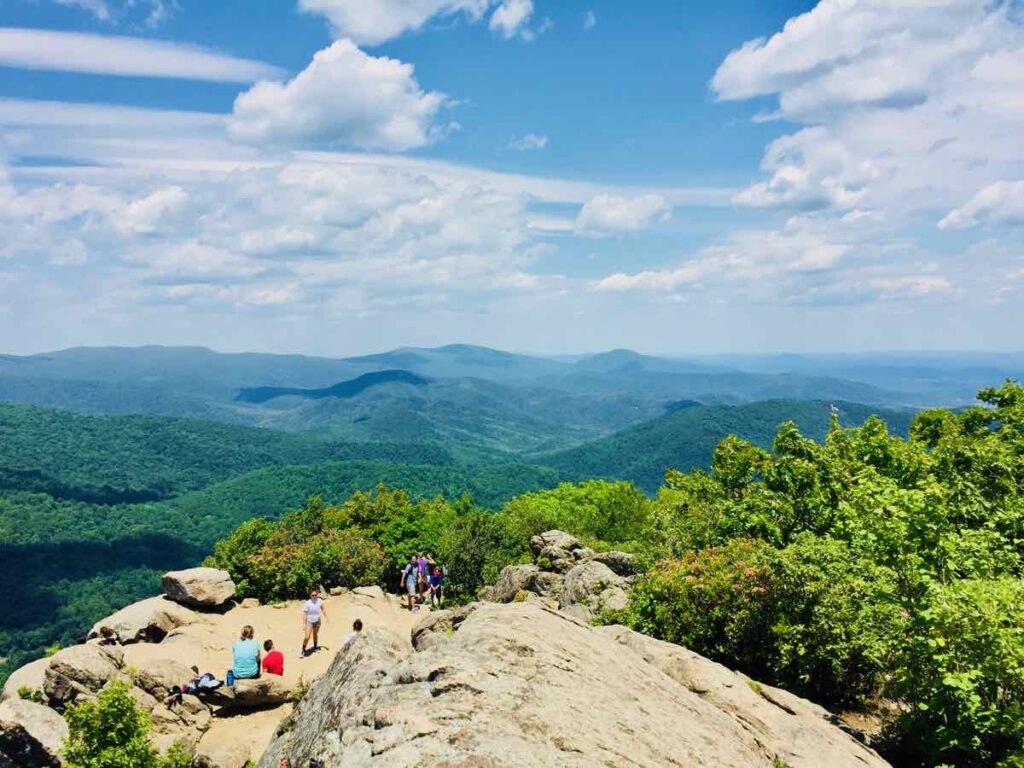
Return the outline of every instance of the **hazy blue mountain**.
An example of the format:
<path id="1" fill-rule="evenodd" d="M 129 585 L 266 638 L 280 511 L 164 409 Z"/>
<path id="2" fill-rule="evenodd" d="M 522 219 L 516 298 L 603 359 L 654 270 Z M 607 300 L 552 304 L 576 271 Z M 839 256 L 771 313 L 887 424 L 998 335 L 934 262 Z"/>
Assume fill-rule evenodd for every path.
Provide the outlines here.
<path id="1" fill-rule="evenodd" d="M 340 437 L 397 441 L 436 441 L 454 449 L 476 447 L 492 451 L 524 451 L 563 447 L 617 430 L 664 412 L 663 397 L 618 392 L 589 394 L 524 384 L 504 384 L 476 378 L 435 379 L 419 387 L 396 381 L 370 388 L 348 399 L 332 398 L 304 402 L 270 401 L 263 413 L 266 424 L 295 431 L 316 430 Z"/>
<path id="2" fill-rule="evenodd" d="M 462 344 L 453 344 L 435 348 L 403 348 L 379 354 L 347 358 L 348 363 L 359 365 L 372 365 L 407 369 L 436 378 L 457 378 L 470 377 L 504 382 L 534 380 L 547 376 L 557 376 L 571 369 L 570 365 L 556 360 L 513 353 L 478 346 Z"/>
<path id="3" fill-rule="evenodd" d="M 892 404 L 907 404 L 922 407 L 944 405 L 949 407 L 974 403 L 977 390 L 996 385 L 1007 379 L 1024 380 L 1024 353 L 1013 352 L 888 352 L 851 354 L 771 355 L 720 356 L 700 358 L 700 362 L 711 365 L 717 364 L 758 373 L 788 373 L 825 375 L 860 381 L 902 395 L 902 400 L 892 400 Z"/>
<path id="4" fill-rule="evenodd" d="M 145 414 L 189 417 L 292 431 L 309 431 L 352 439 L 454 443 L 464 456 L 487 461 L 495 451 L 532 452 L 570 447 L 674 410 L 681 402 L 734 405 L 771 399 L 841 400 L 877 406 L 920 407 L 971 403 L 977 389 L 1024 371 L 1023 355 L 940 354 L 819 356 L 775 355 L 672 359 L 623 350 L 553 359 L 458 344 L 434 348 L 404 348 L 373 355 L 336 359 L 298 355 L 222 354 L 198 347 L 79 348 L 28 357 L 0 356 L 0 399 L 96 414 Z"/>
<path id="5" fill-rule="evenodd" d="M 419 386 L 427 385 L 428 380 L 411 372 L 403 370 L 385 370 L 364 374 L 354 379 L 340 382 L 329 387 L 314 389 L 291 387 L 275 387 L 269 386 L 241 389 L 236 397 L 236 401 L 260 404 L 279 397 L 293 396 L 305 399 L 318 400 L 330 398 L 348 399 L 354 397 L 375 386 L 395 382 Z"/>

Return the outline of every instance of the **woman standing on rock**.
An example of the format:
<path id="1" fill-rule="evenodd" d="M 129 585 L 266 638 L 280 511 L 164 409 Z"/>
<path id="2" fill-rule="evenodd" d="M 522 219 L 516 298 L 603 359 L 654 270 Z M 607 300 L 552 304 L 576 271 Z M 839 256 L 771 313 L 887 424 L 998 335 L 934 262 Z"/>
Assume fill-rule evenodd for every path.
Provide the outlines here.
<path id="1" fill-rule="evenodd" d="M 306 646 L 312 636 L 313 645 L 311 652 L 319 650 L 318 637 L 322 619 L 326 619 L 326 610 L 318 590 L 314 588 L 310 593 L 310 599 L 303 604 L 303 621 L 304 637 L 302 645 L 302 657 L 307 655 Z"/>

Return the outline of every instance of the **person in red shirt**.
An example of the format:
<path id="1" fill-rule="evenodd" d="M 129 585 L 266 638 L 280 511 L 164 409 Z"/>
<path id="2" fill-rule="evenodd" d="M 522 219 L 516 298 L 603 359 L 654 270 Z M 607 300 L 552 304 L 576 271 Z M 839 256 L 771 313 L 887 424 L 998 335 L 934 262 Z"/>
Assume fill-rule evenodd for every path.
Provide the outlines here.
<path id="1" fill-rule="evenodd" d="M 282 676 L 284 671 L 284 656 L 282 652 L 274 649 L 273 640 L 267 639 L 263 645 L 266 654 L 263 659 L 262 664 L 263 671 L 273 675 Z"/>

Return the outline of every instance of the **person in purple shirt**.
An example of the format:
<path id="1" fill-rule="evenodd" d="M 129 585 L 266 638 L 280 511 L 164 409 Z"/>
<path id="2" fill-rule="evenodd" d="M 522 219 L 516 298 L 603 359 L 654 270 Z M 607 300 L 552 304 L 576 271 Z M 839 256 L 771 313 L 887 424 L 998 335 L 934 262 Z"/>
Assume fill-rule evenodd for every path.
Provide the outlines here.
<path id="1" fill-rule="evenodd" d="M 416 563 L 417 567 L 417 588 L 419 601 L 422 602 L 426 595 L 429 586 L 428 583 L 429 565 L 427 555 L 422 552 L 418 554 Z"/>

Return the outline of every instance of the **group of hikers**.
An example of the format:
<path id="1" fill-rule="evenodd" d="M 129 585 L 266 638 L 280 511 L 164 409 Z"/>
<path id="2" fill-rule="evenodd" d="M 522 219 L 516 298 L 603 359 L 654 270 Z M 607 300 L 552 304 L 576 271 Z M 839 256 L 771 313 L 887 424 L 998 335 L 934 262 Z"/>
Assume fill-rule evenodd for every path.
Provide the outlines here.
<path id="1" fill-rule="evenodd" d="M 283 676 L 285 659 L 284 655 L 269 638 L 258 644 L 253 626 L 245 625 L 241 631 L 240 637 L 232 646 L 232 666 L 227 675 L 226 685 L 232 686 L 235 680 L 259 678 L 263 674 Z M 431 608 L 443 606 L 444 569 L 436 563 L 428 551 L 411 555 L 401 574 L 400 587 L 405 590 L 408 610 L 416 613 L 428 599 Z M 319 589 L 314 588 L 302 606 L 303 639 L 301 649 L 301 658 L 320 650 L 319 635 L 322 624 L 327 618 L 326 607 Z M 200 674 L 197 667 L 193 667 L 194 678 L 185 684 L 174 687 L 173 694 L 198 693 L 215 689 L 224 683 L 209 673 Z M 102 645 L 119 645 L 121 641 L 114 630 L 104 625 L 93 637 Z M 363 629 L 363 622 L 356 618 L 350 631 L 343 640 L 343 645 L 348 645 Z"/>
<path id="2" fill-rule="evenodd" d="M 280 676 L 284 674 L 284 654 L 275 648 L 273 640 L 268 639 L 263 642 L 262 648 L 266 653 L 265 657 L 261 652 L 260 646 L 255 639 L 255 630 L 250 624 L 242 628 L 240 639 L 232 646 L 233 665 L 229 675 L 228 684 L 233 684 L 234 680 L 257 678 L 263 673 Z M 320 650 L 319 641 L 319 634 L 323 621 L 327 618 L 326 607 L 318 589 L 312 589 L 308 600 L 302 606 L 303 641 L 300 654 L 302 658 Z M 353 622 L 352 629 L 343 639 L 343 646 L 348 645 L 363 629 L 363 622 L 358 618 Z M 313 645 L 307 650 L 311 640 Z"/>
<path id="3" fill-rule="evenodd" d="M 404 588 L 407 598 L 407 607 L 411 612 L 419 611 L 419 604 L 425 603 L 429 595 L 430 607 L 443 607 L 443 597 L 444 571 L 434 560 L 430 553 L 421 552 L 412 555 L 401 573 L 400 588 Z"/>

